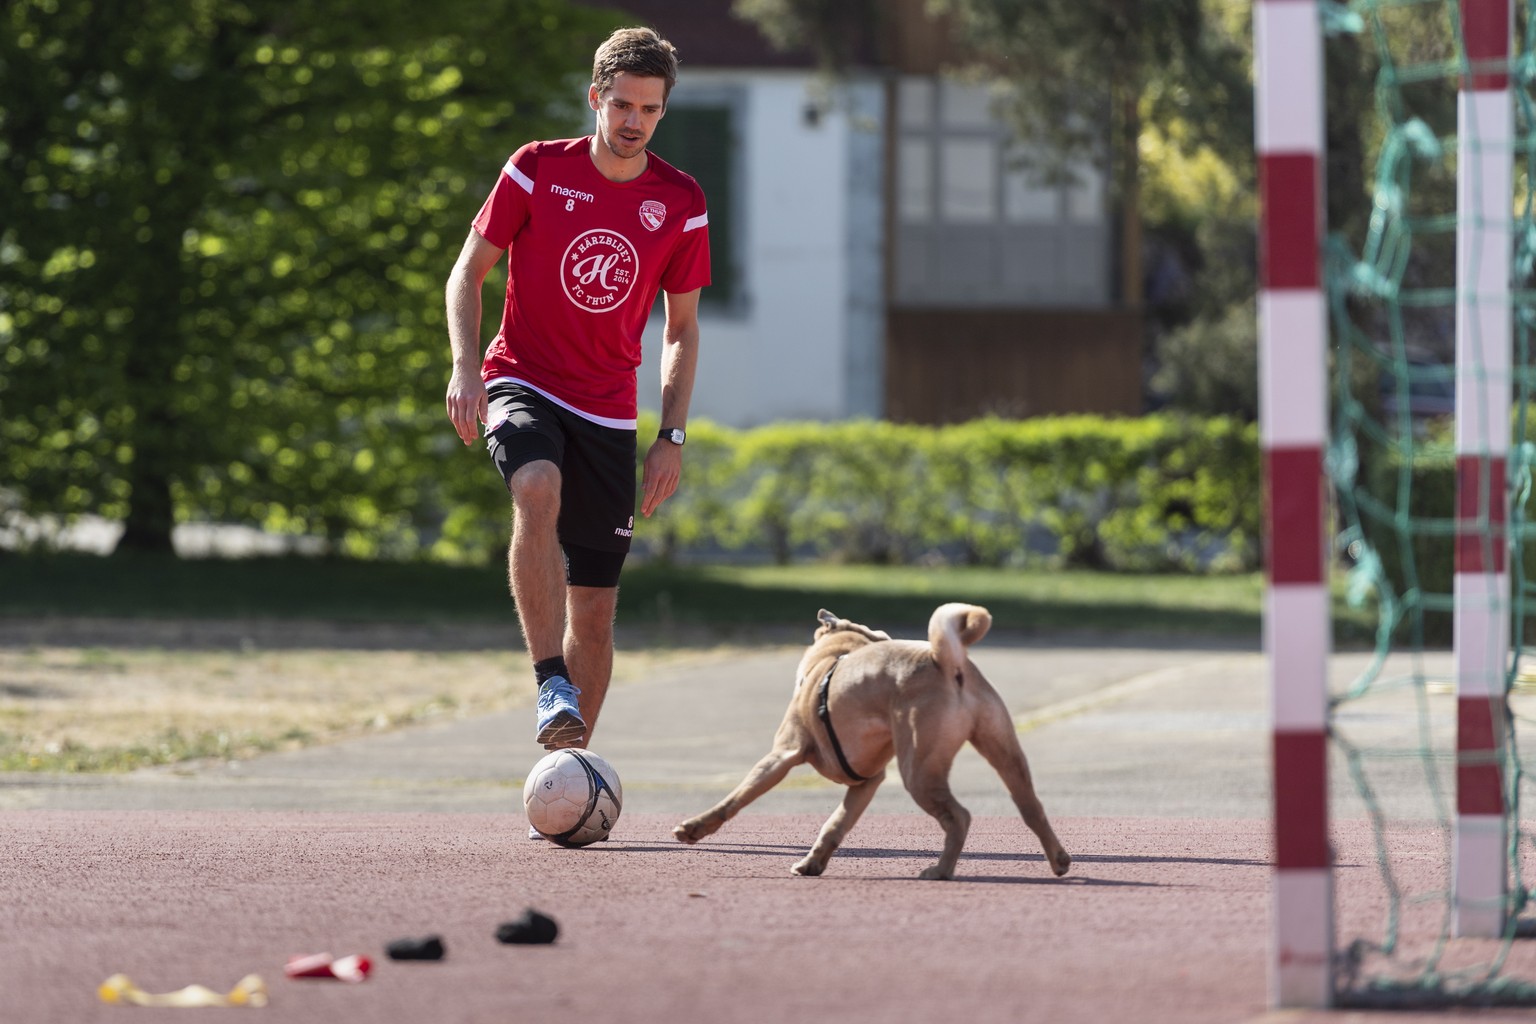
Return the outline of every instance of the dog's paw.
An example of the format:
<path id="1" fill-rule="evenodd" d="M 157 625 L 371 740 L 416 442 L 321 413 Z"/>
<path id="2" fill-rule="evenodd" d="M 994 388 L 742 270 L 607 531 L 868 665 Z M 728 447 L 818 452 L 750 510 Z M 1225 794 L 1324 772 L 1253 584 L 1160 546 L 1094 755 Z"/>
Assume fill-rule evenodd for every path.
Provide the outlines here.
<path id="1" fill-rule="evenodd" d="M 807 877 L 813 877 L 821 875 L 825 868 L 825 864 L 809 856 L 794 864 L 791 869 L 792 873 Z"/>
<path id="2" fill-rule="evenodd" d="M 1069 871 L 1072 861 L 1071 856 L 1064 850 L 1059 850 L 1051 864 L 1052 870 L 1057 877 L 1061 877 Z"/>
<path id="3" fill-rule="evenodd" d="M 923 880 L 950 880 L 953 876 L 952 871 L 944 869 L 941 865 L 936 864 L 921 871 L 918 877 Z"/>
<path id="4" fill-rule="evenodd" d="M 687 844 L 696 844 L 703 835 L 692 822 L 686 822 L 674 827 L 673 836 L 677 841 Z"/>

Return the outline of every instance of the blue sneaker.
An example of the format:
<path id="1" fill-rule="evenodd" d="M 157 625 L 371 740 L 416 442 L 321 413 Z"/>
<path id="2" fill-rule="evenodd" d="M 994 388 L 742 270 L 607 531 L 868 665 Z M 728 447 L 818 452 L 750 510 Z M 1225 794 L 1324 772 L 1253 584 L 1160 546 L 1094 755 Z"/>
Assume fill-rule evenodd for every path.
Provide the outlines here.
<path id="1" fill-rule="evenodd" d="M 577 697 L 581 691 L 564 676 L 555 675 L 546 680 L 540 687 L 537 705 L 537 727 L 536 740 L 548 750 L 572 746 L 580 742 L 585 733 L 585 723 L 579 713 Z"/>

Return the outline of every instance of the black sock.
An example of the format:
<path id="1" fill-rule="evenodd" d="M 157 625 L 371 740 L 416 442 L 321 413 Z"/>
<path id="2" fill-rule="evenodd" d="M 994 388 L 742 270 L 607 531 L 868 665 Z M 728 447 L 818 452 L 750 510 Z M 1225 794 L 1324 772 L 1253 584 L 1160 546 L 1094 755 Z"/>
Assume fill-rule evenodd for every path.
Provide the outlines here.
<path id="1" fill-rule="evenodd" d="M 570 673 L 563 656 L 557 656 L 533 663 L 538 686 L 542 686 L 549 678 L 558 675 L 570 680 Z"/>

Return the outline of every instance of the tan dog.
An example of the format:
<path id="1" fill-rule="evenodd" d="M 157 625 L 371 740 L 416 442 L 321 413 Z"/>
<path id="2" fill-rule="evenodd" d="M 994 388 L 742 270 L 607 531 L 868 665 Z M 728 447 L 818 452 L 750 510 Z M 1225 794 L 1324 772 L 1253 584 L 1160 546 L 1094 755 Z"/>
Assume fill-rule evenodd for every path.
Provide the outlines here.
<path id="1" fill-rule="evenodd" d="M 1040 839 L 1049 865 L 1057 876 L 1067 873 L 1072 860 L 1058 840 L 1035 793 L 1028 765 L 1006 704 L 967 656 L 967 648 L 987 634 L 992 618 L 984 607 L 951 603 L 937 608 L 929 623 L 929 641 L 892 640 L 888 635 L 819 610 L 820 625 L 799 665 L 795 692 L 770 750 L 722 802 L 673 829 L 676 839 L 689 844 L 711 835 L 747 805 L 780 782 L 792 767 L 807 761 L 824 777 L 849 786 L 840 807 L 827 820 L 810 852 L 791 869 L 800 875 L 818 876 L 874 796 L 890 760 L 895 756 L 904 784 L 918 805 L 938 820 L 946 835 L 940 860 L 920 873 L 923 879 L 951 879 L 968 832 L 970 815 L 952 795 L 947 778 L 955 755 L 968 740 L 1000 774 L 1024 820 Z"/>

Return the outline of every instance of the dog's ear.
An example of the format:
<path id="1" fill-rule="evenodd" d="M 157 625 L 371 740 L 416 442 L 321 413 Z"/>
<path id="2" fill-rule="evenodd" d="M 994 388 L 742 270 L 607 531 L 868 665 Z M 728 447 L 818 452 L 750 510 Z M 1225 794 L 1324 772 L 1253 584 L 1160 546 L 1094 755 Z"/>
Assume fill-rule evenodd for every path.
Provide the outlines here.
<path id="1" fill-rule="evenodd" d="M 828 628 L 832 628 L 836 626 L 839 620 L 838 616 L 823 608 L 818 611 L 817 617 L 819 622 L 824 626 Z"/>

